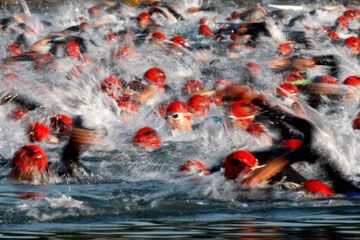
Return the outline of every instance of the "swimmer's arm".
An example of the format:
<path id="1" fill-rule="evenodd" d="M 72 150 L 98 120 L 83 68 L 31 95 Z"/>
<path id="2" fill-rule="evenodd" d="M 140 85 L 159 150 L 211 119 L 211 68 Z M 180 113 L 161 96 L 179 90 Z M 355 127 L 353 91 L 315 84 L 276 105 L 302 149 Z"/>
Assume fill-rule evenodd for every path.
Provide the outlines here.
<path id="1" fill-rule="evenodd" d="M 344 97 L 349 100 L 353 99 L 354 97 L 358 96 L 358 92 L 354 89 L 349 87 L 347 89 L 343 86 L 333 84 L 323 83 L 314 83 L 306 87 L 306 91 L 311 94 L 315 95 L 319 95 L 336 96 Z"/>

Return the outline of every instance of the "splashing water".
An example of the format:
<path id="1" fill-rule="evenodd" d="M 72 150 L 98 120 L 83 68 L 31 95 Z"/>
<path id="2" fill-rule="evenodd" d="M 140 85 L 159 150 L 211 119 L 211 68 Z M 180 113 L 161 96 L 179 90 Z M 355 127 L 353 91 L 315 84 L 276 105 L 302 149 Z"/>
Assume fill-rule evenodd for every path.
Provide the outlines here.
<path id="1" fill-rule="evenodd" d="M 254 87 L 263 92 L 275 104 L 283 105 L 282 101 L 275 97 L 276 88 L 282 83 L 282 75 L 267 68 L 267 61 L 276 55 L 277 42 L 271 37 L 261 36 L 262 44 L 252 50 L 244 48 L 235 51 L 237 58 L 229 58 L 229 50 L 213 40 L 198 35 L 198 22 L 203 16 L 213 21 L 212 28 L 225 21 L 236 5 L 219 1 L 217 11 L 187 15 L 185 10 L 195 4 L 191 1 L 176 1 L 178 11 L 186 16 L 186 20 L 171 23 L 160 17 L 156 19 L 169 38 L 178 35 L 185 37 L 194 49 L 175 52 L 164 50 L 146 40 L 144 44 L 134 45 L 127 39 L 108 41 L 103 38 L 110 33 L 130 29 L 136 31 L 134 18 L 142 11 L 126 6 L 93 19 L 87 10 L 95 4 L 89 1 L 68 2 L 46 12 L 29 10 L 35 7 L 23 0 L 19 0 L 26 15 L 25 19 L 28 32 L 11 25 L 15 33 L 24 33 L 25 45 L 29 47 L 47 36 L 88 20 L 91 27 L 82 31 L 81 36 L 86 42 L 87 52 L 91 57 L 88 66 L 80 66 L 80 61 L 65 57 L 58 57 L 42 70 L 36 69 L 31 61 L 0 65 L 1 91 L 13 91 L 41 104 L 42 108 L 29 112 L 21 121 L 11 122 L 7 117 L 14 106 L 4 104 L 0 109 L 0 142 L 1 170 L 0 223 L 6 223 L 0 228 L 3 232 L 19 229 L 29 230 L 26 223 L 39 223 L 40 232 L 48 230 L 49 226 L 40 225 L 53 222 L 59 224 L 85 222 L 80 226 L 71 225 L 69 229 L 83 228 L 84 235 L 97 232 L 84 226 L 104 224 L 105 229 L 112 224 L 117 224 L 114 229 L 127 229 L 125 221 L 231 221 L 246 218 L 250 219 L 273 218 L 279 221 L 292 219 L 292 214 L 298 214 L 298 221 L 304 221 L 314 211 L 314 221 L 321 219 L 322 215 L 331 215 L 334 207 L 344 208 L 344 212 L 350 212 L 359 206 L 358 199 L 346 199 L 337 196 L 326 199 L 299 191 L 260 189 L 241 191 L 237 183 L 226 181 L 222 171 L 207 177 L 194 177 L 176 178 L 179 165 L 189 159 L 200 159 L 210 166 L 218 164 L 231 152 L 238 149 L 254 151 L 266 148 L 261 142 L 246 132 L 230 129 L 223 120 L 226 113 L 213 103 L 208 117 L 201 121 L 200 128 L 186 134 L 170 132 L 165 120 L 157 114 L 157 105 L 179 99 L 187 102 L 188 97 L 179 94 L 186 80 L 201 79 L 207 89 L 212 89 L 215 81 L 221 76 L 234 83 L 245 83 L 244 65 L 252 60 L 261 66 L 261 76 L 255 79 Z M 28 143 L 27 129 L 28 123 L 38 121 L 49 124 L 49 118 L 59 113 L 83 116 L 86 127 L 102 129 L 107 133 L 102 143 L 85 152 L 81 160 L 94 174 L 80 179 L 65 180 L 50 176 L 47 184 L 29 184 L 16 182 L 7 176 L 10 170 L 9 161 L 18 148 Z M 360 152 L 358 147 L 360 140 L 360 133 L 352 130 L 352 120 L 358 110 L 357 102 L 344 103 L 339 107 L 326 105 L 317 110 L 313 109 L 302 99 L 309 118 L 317 127 L 316 148 L 330 154 L 341 171 L 358 181 Z M 168 84 L 172 90 L 141 106 L 136 116 L 129 121 L 124 121 L 115 101 L 100 91 L 100 83 L 109 75 L 116 74 L 125 84 L 137 78 L 142 78 L 147 69 L 158 66 L 165 70 Z M 325 34 L 313 31 L 308 35 L 315 47 L 306 53 L 314 55 L 334 54 L 338 56 L 341 70 L 339 80 L 351 75 L 360 75 L 360 69 L 355 56 L 351 55 L 347 49 L 337 46 L 325 39 Z M 316 6 L 303 5 L 295 9 L 287 10 L 287 19 L 304 13 L 306 19 L 291 30 L 303 30 L 306 25 L 316 28 L 333 23 L 343 12 L 339 11 L 329 12 L 319 9 L 316 14 L 309 14 Z M 157 130 L 163 142 L 163 148 L 151 152 L 138 148 L 131 143 L 136 130 L 145 126 L 151 126 Z M 7 46 L 16 40 L 14 35 L 0 31 L 0 55 L 2 59 L 9 56 Z M 295 166 L 301 173 L 310 178 L 322 177 L 319 167 L 300 163 Z M 63 145 L 40 144 L 45 149 L 51 162 L 58 163 Z M 129 57 L 114 57 L 114 52 L 129 45 L 135 53 Z M 285 26 L 272 22 L 277 39 L 282 39 Z M 309 78 L 319 75 L 319 68 L 308 72 Z M 16 73 L 17 79 L 5 80 L 5 75 Z M 199 50 L 195 48 L 196 44 L 210 46 Z M 152 228 L 146 225 L 138 228 L 145 231 Z M 60 49 L 57 54 L 66 56 L 65 50 Z M 107 23 L 98 27 L 102 21 Z M 237 6 L 238 11 L 245 10 Z"/>

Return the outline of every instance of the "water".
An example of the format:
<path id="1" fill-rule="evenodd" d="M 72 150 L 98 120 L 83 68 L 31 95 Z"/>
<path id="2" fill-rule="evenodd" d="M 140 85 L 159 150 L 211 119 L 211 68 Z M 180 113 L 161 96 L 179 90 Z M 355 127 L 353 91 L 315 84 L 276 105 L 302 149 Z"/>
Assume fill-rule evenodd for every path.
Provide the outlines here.
<path id="1" fill-rule="evenodd" d="M 225 48 L 209 53 L 207 62 L 198 62 L 190 51 L 175 57 L 167 52 L 159 51 L 151 44 L 134 47 L 139 54 L 129 59 L 113 60 L 109 53 L 125 42 L 106 43 L 102 37 L 110 30 L 119 31 L 125 26 L 134 27 L 127 17 L 138 13 L 131 9 L 115 16 L 116 23 L 99 30 L 90 30 L 84 33 L 84 38 L 94 40 L 98 45 L 90 45 L 88 50 L 96 63 L 79 78 L 68 78 L 68 73 L 78 62 L 68 59 L 61 59 L 43 72 L 36 71 L 27 63 L 2 69 L 0 77 L 9 72 L 16 72 L 19 76 L 18 82 L 9 84 L 1 81 L 1 89 L 12 89 L 44 104 L 44 108 L 28 114 L 23 121 L 14 123 L 5 119 L 12 106 L 3 106 L 0 110 L 0 175 L 0 238 L 32 239 L 36 238 L 63 239 L 85 238 L 89 239 L 116 238 L 180 238 L 281 239 L 313 239 L 317 238 L 358 239 L 360 231 L 360 198 L 349 198 L 339 195 L 329 198 L 310 195 L 302 191 L 257 189 L 247 191 L 239 189 L 237 184 L 226 180 L 221 172 L 207 177 L 192 176 L 184 178 L 176 178 L 178 166 L 188 159 L 201 159 L 210 166 L 219 163 L 227 154 L 236 149 L 258 150 L 263 146 L 255 139 L 242 131 L 233 132 L 222 122 L 212 120 L 222 118 L 224 114 L 220 109 L 215 107 L 199 129 L 190 134 L 170 134 L 164 120 L 156 114 L 155 106 L 160 102 L 175 98 L 171 93 L 142 107 L 137 117 L 128 122 L 119 120 L 119 113 L 111 111 L 115 103 L 97 90 L 102 79 L 115 71 L 126 82 L 142 76 L 147 69 L 154 66 L 160 66 L 167 70 L 168 83 L 177 93 L 181 90 L 184 79 L 200 78 L 210 90 L 216 78 L 222 76 L 234 82 L 239 82 L 243 64 L 249 61 L 255 61 L 264 66 L 268 58 L 273 56 L 276 45 L 271 39 L 263 38 L 266 43 L 254 52 L 243 49 L 238 53 L 243 56 L 231 62 L 223 53 Z M 48 118 L 59 113 L 83 115 L 87 124 L 107 131 L 107 135 L 101 144 L 86 151 L 81 160 L 95 174 L 64 180 L 51 176 L 48 182 L 31 184 L 16 182 L 7 176 L 9 172 L 8 161 L 17 149 L 27 143 L 26 126 L 27 121 L 41 121 L 48 122 Z M 317 145 L 338 156 L 337 163 L 343 172 L 355 179 L 360 171 L 359 164 L 359 133 L 352 130 L 351 121 L 358 109 L 356 101 L 337 108 L 338 112 L 330 114 L 331 106 L 325 106 L 317 112 L 311 112 L 311 119 L 324 130 Z M 61 2 L 60 6 L 43 6 L 23 1 L 21 5 L 4 6 L 2 10 L 4 16 L 24 9 L 33 15 L 27 22 L 39 32 L 37 36 L 27 36 L 30 44 L 52 32 L 60 30 L 78 23 L 74 19 L 80 16 L 88 16 L 86 10 L 93 3 L 73 2 Z M 202 16 L 224 20 L 236 5 L 220 2 L 216 13 L 188 16 L 188 20 L 178 24 L 163 24 L 168 35 L 183 34 L 191 44 L 201 42 L 217 48 L 215 43 L 198 36 L 193 27 Z M 337 53 L 341 60 L 341 80 L 350 75 L 360 75 L 360 68 L 352 63 L 356 61 L 345 49 L 336 47 L 324 40 L 317 40 L 315 53 Z M 146 125 L 155 127 L 161 136 L 163 143 L 162 149 L 149 152 L 133 146 L 131 140 L 137 129 Z M 265 69 L 258 83 L 260 89 L 272 96 L 282 76 Z M 333 22 L 341 13 L 319 13 L 319 17 L 311 17 L 304 22 L 316 27 Z M 46 149 L 50 161 L 58 163 L 63 145 L 40 144 Z M 297 166 L 309 179 L 319 177 L 319 169 L 305 164 Z M 6 47 L 15 37 L 1 32 L 0 58 L 7 56 Z M 51 29 L 42 25 L 39 18 L 53 23 Z M 314 32 L 310 37 L 315 40 L 318 36 Z M 183 96 L 176 95 L 183 100 L 188 100 Z"/>

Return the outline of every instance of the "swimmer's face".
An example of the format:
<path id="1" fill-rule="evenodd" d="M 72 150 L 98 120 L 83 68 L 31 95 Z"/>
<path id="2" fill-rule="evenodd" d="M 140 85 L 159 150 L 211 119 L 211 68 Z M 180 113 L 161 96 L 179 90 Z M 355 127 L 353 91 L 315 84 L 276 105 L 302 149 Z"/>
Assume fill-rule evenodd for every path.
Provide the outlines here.
<path id="1" fill-rule="evenodd" d="M 146 19 L 142 18 L 140 20 L 139 18 L 137 24 L 139 28 L 143 29 L 147 28 L 150 24 L 150 19 Z"/>
<path id="2" fill-rule="evenodd" d="M 190 113 L 170 113 L 165 117 L 168 125 L 169 125 L 170 129 L 174 130 L 185 131 L 191 131 L 192 129 L 192 125 L 191 127 L 192 122 L 192 118 Z"/>

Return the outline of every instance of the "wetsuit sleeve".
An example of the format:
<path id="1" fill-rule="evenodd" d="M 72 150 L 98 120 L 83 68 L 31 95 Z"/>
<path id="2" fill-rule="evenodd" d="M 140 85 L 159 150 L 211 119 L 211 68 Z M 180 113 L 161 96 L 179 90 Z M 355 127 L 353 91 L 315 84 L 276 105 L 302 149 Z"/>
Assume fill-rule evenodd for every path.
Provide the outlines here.
<path id="1" fill-rule="evenodd" d="M 322 165 L 322 166 L 330 180 L 331 181 L 333 182 L 333 186 L 334 190 L 336 193 L 340 193 L 348 195 L 360 195 L 360 188 L 354 184 L 354 183 L 349 180 L 345 179 L 343 175 L 334 167 L 329 163 L 328 162 Z"/>
<path id="2" fill-rule="evenodd" d="M 21 95 L 17 95 L 12 101 L 17 105 L 30 111 L 32 111 L 42 106 L 38 103 L 22 96 Z"/>
<path id="3" fill-rule="evenodd" d="M 79 160 L 81 148 L 80 144 L 77 143 L 74 139 L 73 135 L 71 135 L 68 143 L 64 148 L 62 154 L 61 160 L 62 166 L 58 173 L 60 177 L 61 176 L 73 176 L 75 172 L 81 169 L 88 173 L 91 173 L 91 171 L 81 164 L 80 160 Z M 74 123 L 73 128 L 80 128 L 85 129 L 82 125 L 82 121 L 81 117 L 78 116 L 74 118 Z"/>

